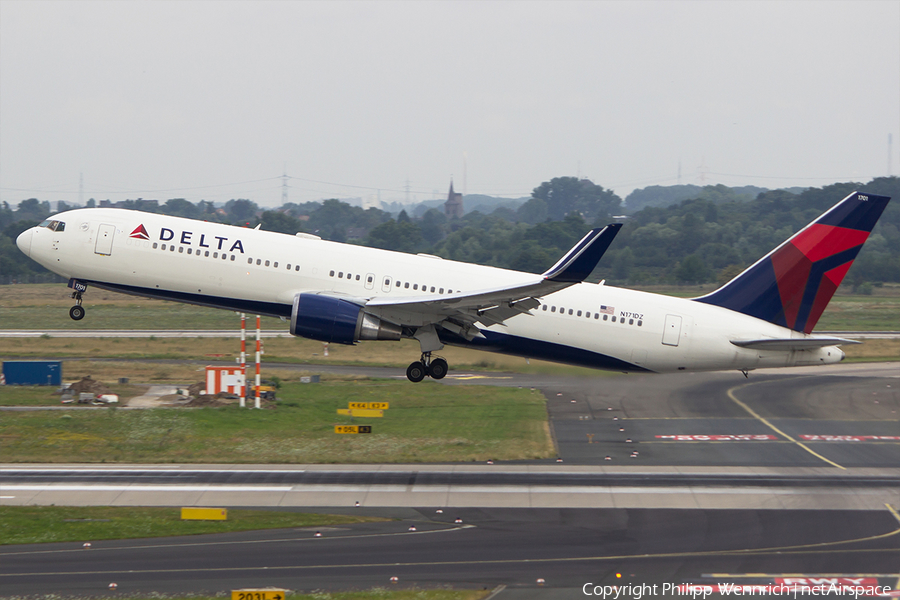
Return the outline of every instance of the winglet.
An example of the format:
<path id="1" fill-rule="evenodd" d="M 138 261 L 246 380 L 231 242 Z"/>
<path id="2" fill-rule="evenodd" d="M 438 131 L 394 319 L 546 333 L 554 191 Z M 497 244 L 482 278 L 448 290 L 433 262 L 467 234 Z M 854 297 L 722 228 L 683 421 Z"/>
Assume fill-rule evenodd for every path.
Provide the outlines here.
<path id="1" fill-rule="evenodd" d="M 603 228 L 591 229 L 580 241 L 543 275 L 545 280 L 562 283 L 578 283 L 588 277 L 610 245 L 622 226 L 622 223 L 612 223 Z"/>

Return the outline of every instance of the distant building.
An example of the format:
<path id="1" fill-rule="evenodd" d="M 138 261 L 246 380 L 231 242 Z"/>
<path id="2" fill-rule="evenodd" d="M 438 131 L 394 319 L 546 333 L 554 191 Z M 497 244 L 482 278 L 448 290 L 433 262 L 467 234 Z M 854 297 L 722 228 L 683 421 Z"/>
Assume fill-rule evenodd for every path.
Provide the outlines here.
<path id="1" fill-rule="evenodd" d="M 368 233 L 368 229 L 364 227 L 348 227 L 346 231 L 346 240 L 361 240 L 365 238 Z"/>
<path id="2" fill-rule="evenodd" d="M 444 204 L 445 215 L 450 219 L 455 218 L 460 218 L 464 215 L 463 200 L 463 194 L 454 192 L 452 179 L 451 181 L 447 200 Z"/>

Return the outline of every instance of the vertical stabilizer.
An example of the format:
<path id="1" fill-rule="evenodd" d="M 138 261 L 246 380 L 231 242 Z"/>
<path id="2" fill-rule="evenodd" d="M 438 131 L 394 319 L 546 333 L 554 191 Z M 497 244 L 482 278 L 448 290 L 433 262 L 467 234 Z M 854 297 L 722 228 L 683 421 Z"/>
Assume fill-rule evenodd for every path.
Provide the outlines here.
<path id="1" fill-rule="evenodd" d="M 701 302 L 726 308 L 804 333 L 810 334 L 891 198 L 854 192 L 725 285 L 712 293 L 695 300 Z"/>

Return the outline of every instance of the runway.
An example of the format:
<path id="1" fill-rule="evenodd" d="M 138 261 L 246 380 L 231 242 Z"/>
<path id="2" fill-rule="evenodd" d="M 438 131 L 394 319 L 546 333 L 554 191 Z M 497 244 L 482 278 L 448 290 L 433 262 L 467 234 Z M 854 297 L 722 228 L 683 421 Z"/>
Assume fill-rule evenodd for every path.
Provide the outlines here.
<path id="1" fill-rule="evenodd" d="M 0 548 L 0 596 L 42 593 L 99 594 L 114 580 L 122 592 L 211 592 L 271 584 L 295 590 L 366 588 L 388 585 L 394 575 L 401 585 L 498 589 L 497 600 L 584 597 L 583 584 L 737 583 L 771 585 L 786 578 L 866 581 L 900 588 L 900 365 L 879 363 L 750 372 L 749 380 L 735 373 L 578 378 L 490 373 L 456 373 L 444 383 L 534 387 L 544 392 L 559 459 L 514 464 L 386 465 L 0 465 L 0 504 L 80 504 L 265 507 L 275 510 L 366 513 L 400 519 L 386 523 L 341 527 L 316 538 L 306 529 L 153 540 L 98 542 L 85 551 L 79 543 Z M 283 365 L 282 369 L 333 371 L 359 368 Z M 372 376 L 403 376 L 397 369 L 365 369 Z"/>
<path id="2" fill-rule="evenodd" d="M 888 511 L 809 511 L 509 509 L 462 509 L 441 514 L 426 508 L 369 512 L 402 519 L 385 523 L 344 526 L 323 531 L 315 538 L 315 530 L 284 530 L 178 538 L 97 542 L 87 551 L 79 543 L 0 548 L 0 587 L 5 595 L 52 593 L 81 596 L 104 593 L 110 581 L 118 584 L 118 593 L 177 592 L 207 593 L 249 587 L 275 586 L 300 591 L 386 587 L 394 576 L 400 586 L 434 587 L 444 585 L 485 590 L 505 586 L 498 599 L 583 597 L 583 585 L 741 582 L 767 584 L 791 575 L 828 573 L 834 578 L 863 578 L 892 587 L 897 580 L 899 520 Z"/>

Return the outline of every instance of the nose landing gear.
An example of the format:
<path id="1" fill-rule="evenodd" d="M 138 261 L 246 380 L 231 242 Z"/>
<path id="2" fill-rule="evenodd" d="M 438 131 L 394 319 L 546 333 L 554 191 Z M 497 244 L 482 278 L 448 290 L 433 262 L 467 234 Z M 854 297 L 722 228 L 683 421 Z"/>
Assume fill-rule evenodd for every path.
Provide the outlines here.
<path id="1" fill-rule="evenodd" d="M 70 308 L 69 313 L 70 318 L 77 321 L 83 319 L 85 315 L 85 310 L 82 306 L 82 292 L 80 291 L 73 292 L 71 297 L 75 300 L 76 305 Z"/>
<path id="2" fill-rule="evenodd" d="M 432 360 L 431 356 L 431 352 L 423 352 L 420 361 L 412 362 L 407 369 L 407 376 L 410 381 L 415 382 L 419 382 L 423 380 L 426 375 L 437 380 L 442 379 L 447 373 L 449 369 L 449 365 L 445 359 L 439 357 Z"/>

